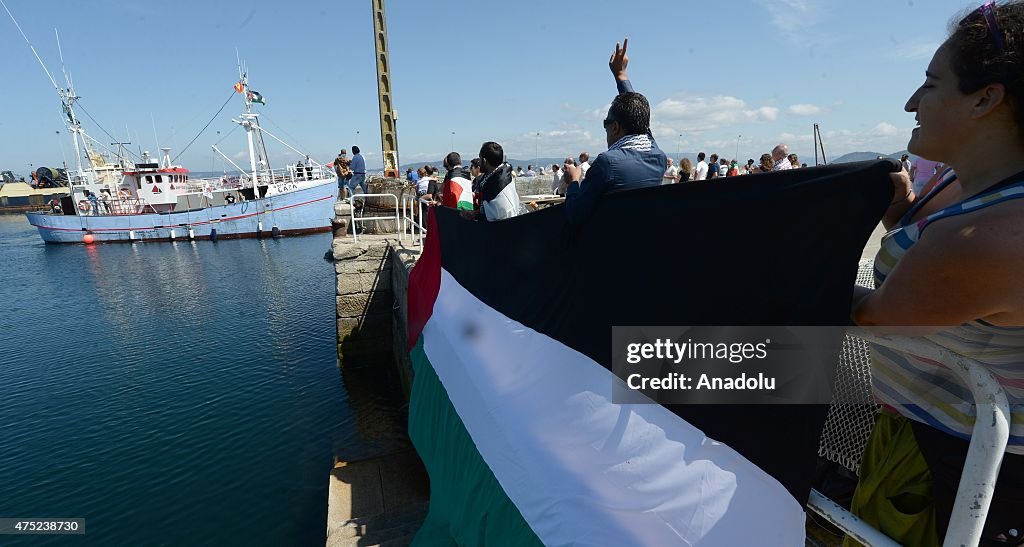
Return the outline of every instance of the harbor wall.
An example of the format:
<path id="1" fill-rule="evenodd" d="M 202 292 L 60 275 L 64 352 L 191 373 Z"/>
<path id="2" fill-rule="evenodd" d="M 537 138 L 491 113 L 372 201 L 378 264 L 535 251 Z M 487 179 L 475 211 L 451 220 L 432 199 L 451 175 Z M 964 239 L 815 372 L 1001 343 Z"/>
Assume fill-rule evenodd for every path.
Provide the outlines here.
<path id="1" fill-rule="evenodd" d="M 340 204 L 336 207 L 335 232 L 331 253 L 335 270 L 337 339 L 340 363 L 344 366 L 360 366 L 364 363 L 394 362 L 404 393 L 408 395 L 411 385 L 411 369 L 406 350 L 406 302 L 409 272 L 419 255 L 419 247 L 402 241 L 396 234 L 365 234 L 355 238 L 348 233 L 347 205 Z"/>

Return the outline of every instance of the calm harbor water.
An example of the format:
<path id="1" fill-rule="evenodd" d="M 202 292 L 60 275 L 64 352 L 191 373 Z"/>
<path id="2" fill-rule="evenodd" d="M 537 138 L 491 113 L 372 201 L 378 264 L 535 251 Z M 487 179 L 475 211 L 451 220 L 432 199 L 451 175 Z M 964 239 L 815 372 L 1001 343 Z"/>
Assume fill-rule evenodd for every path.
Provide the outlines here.
<path id="1" fill-rule="evenodd" d="M 329 234 L 264 241 L 250 240 L 80 246 L 46 246 L 22 215 L 0 215 L 0 275 L 3 321 L 0 333 L 0 517 L 85 517 L 85 536 L 0 536 L 3 545 L 194 545 L 199 544 L 324 545 L 328 473 L 334 457 L 351 460 L 387 452 L 405 444 L 399 394 L 379 387 L 391 380 L 379 367 L 339 370 L 335 343 L 333 266 L 322 258 L 330 243 Z"/>

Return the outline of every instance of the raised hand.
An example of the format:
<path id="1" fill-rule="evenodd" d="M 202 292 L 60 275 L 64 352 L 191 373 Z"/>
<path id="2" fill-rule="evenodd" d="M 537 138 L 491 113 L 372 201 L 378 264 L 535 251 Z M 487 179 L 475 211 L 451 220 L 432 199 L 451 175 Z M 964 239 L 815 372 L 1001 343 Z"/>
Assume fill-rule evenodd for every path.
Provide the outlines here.
<path id="1" fill-rule="evenodd" d="M 626 37 L 621 44 L 616 43 L 615 50 L 609 61 L 609 67 L 615 78 L 620 81 L 628 79 L 627 72 L 627 67 L 629 60 L 627 53 L 628 41 Z"/>
<path id="2" fill-rule="evenodd" d="M 580 181 L 582 177 L 582 171 L 579 167 L 566 163 L 563 170 L 563 182 L 567 184 Z"/>

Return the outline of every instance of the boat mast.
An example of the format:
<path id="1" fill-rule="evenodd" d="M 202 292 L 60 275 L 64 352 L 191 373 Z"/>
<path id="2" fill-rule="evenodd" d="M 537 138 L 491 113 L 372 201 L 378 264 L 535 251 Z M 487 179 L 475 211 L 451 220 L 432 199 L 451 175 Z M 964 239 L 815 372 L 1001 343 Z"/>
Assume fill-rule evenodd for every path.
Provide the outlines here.
<path id="1" fill-rule="evenodd" d="M 79 98 L 74 93 L 72 81 L 68 73 L 63 59 L 62 48 L 60 44 L 59 34 L 56 28 L 54 30 L 61 65 L 61 69 L 65 79 L 66 85 L 66 89 L 57 90 L 61 97 L 63 108 L 68 120 L 67 125 L 72 134 L 75 150 L 77 169 L 80 174 L 82 171 L 82 151 L 79 142 L 79 133 L 82 132 L 81 125 L 77 118 L 73 108 L 74 101 Z M 86 152 L 89 156 L 90 165 L 92 163 L 92 154 L 88 144 L 87 140 L 83 135 L 81 144 L 86 148 Z"/>
<path id="2" fill-rule="evenodd" d="M 242 87 L 242 91 L 245 104 L 245 113 L 241 116 L 242 120 L 240 123 L 246 131 L 254 191 L 257 198 L 259 194 L 259 184 L 255 145 L 253 132 L 256 125 L 257 115 L 252 112 L 251 103 L 251 96 L 248 87 L 247 74 L 241 64 L 239 64 L 239 72 L 240 76 L 239 83 Z"/>

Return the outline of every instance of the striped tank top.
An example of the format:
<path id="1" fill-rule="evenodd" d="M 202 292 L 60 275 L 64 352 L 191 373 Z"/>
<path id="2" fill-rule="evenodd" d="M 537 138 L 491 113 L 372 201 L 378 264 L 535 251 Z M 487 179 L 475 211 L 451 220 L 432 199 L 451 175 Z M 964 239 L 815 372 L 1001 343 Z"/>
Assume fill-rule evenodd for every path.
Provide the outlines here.
<path id="1" fill-rule="evenodd" d="M 969 439 L 975 420 L 976 412 L 970 390 L 960 379 L 941 363 L 885 347 L 872 345 L 872 384 L 876 400 L 894 412 L 961 438 Z M 984 364 L 1006 391 L 1012 414 L 1010 437 L 1007 452 L 1024 455 L 1024 327 L 998 327 L 980 319 L 955 327 L 947 328 L 926 337 L 930 341 Z M 951 170 L 947 170 L 935 188 L 906 213 L 899 226 L 885 235 L 874 261 L 875 286 L 879 287 L 900 259 L 919 238 L 928 225 L 938 219 L 971 212 L 1011 199 L 1024 198 L 1024 179 L 993 189 L 934 213 L 915 222 L 909 221 L 923 204 L 957 178 Z"/>

